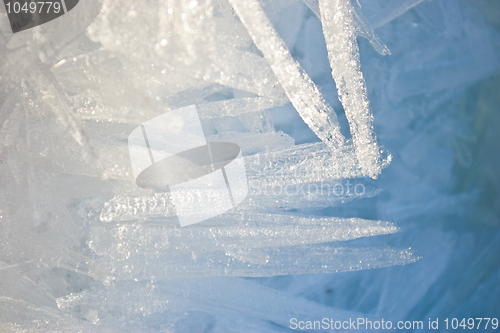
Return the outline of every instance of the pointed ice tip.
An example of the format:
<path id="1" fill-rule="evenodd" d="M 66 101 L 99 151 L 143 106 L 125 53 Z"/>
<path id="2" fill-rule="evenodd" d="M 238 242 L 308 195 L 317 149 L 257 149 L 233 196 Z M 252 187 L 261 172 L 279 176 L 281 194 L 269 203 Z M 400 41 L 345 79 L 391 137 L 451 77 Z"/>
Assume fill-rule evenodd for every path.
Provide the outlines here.
<path id="1" fill-rule="evenodd" d="M 416 262 L 424 258 L 419 252 L 414 250 L 410 247 L 408 249 L 402 250 L 402 255 L 404 254 L 407 259 L 412 263 Z"/>

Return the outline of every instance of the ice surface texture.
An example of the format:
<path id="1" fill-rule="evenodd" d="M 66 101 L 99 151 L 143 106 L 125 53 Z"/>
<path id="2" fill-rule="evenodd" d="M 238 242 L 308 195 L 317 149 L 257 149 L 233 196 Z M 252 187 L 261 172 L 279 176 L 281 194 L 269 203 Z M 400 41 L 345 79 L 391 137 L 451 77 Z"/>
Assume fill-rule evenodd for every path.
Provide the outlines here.
<path id="1" fill-rule="evenodd" d="M 349 0 L 338 0 L 334 1 L 320 0 L 319 2 L 324 33 L 333 77 L 337 85 L 339 98 L 343 105 L 346 116 L 349 122 L 358 160 L 364 173 L 375 178 L 380 172 L 380 152 L 373 131 L 373 116 L 370 109 L 365 80 L 360 70 L 359 51 L 356 39 L 356 28 L 354 24 L 354 11 Z"/>
<path id="2" fill-rule="evenodd" d="M 284 332 L 291 317 L 312 318 L 400 315 L 399 320 L 428 309 L 418 301 L 444 283 L 439 277 L 470 244 L 482 241 L 464 236 L 458 239 L 442 230 L 424 231 L 412 224 L 404 237 L 393 216 L 405 220 L 422 218 L 427 228 L 446 213 L 455 218 L 464 204 L 476 200 L 477 192 L 454 194 L 453 161 L 475 164 L 449 134 L 466 130 L 469 121 L 449 116 L 464 106 L 451 103 L 468 86 L 499 71 L 499 36 L 469 4 L 441 1 L 349 0 L 268 1 L 246 0 L 87 0 L 59 19 L 15 35 L 9 32 L 7 17 L 0 15 L 0 142 L 0 331 L 147 331 Z M 167 111 L 195 104 L 208 142 L 234 142 L 241 147 L 248 177 L 249 198 L 227 214 L 181 229 L 168 192 L 139 188 L 133 180 L 126 139 L 133 129 Z M 499 237 L 489 239 L 476 265 L 485 289 L 495 285 L 497 272 L 485 272 Z M 376 128 L 397 152 L 398 162 L 392 168 L 394 178 L 373 181 L 392 160 L 377 142 Z M 383 270 L 368 269 L 406 265 L 422 258 L 410 245 L 416 239 L 418 234 L 434 267 L 421 272 L 413 265 Z M 275 129 L 273 116 L 286 109 L 297 116 L 294 124 Z M 296 141 L 292 134 L 294 125 L 300 125 L 314 140 Z M 393 302 L 402 291 L 408 297 L 404 306 Z M 305 45 L 320 45 L 324 53 L 307 50 Z M 395 191 L 369 201 L 383 190 L 378 187 Z M 365 36 L 370 43 L 358 44 L 357 36 Z M 336 297 L 324 296 L 331 284 Z M 454 255 L 454 243 L 464 246 Z M 403 280 L 389 272 L 403 273 Z M 456 278 L 453 283 L 468 289 Z M 286 29 L 279 25 L 287 18 Z"/>

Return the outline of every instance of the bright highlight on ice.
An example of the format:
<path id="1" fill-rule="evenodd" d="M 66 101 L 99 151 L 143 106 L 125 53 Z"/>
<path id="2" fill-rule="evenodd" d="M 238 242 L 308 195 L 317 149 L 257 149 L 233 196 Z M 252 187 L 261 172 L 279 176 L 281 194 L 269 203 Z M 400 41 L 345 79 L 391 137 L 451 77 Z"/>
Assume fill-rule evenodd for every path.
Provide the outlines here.
<path id="1" fill-rule="evenodd" d="M 13 320 L 29 330 L 37 322 L 42 329 L 86 327 L 125 318 L 147 316 L 164 312 L 172 318 L 194 304 L 206 312 L 234 311 L 226 304 L 239 303 L 239 311 L 258 318 L 264 326 L 272 322 L 287 325 L 282 314 L 308 308 L 304 316 L 322 313 L 330 318 L 331 311 L 298 298 L 281 295 L 242 279 L 230 279 L 222 277 L 265 277 L 283 275 L 353 271 L 413 263 L 420 258 L 410 249 L 352 246 L 340 242 L 398 232 L 396 223 L 363 219 L 316 216 L 306 210 L 326 208 L 355 199 L 374 196 L 381 190 L 355 182 L 346 186 L 345 179 L 377 177 L 392 159 L 378 145 L 365 81 L 361 71 L 356 36 L 365 33 L 380 52 L 387 52 L 347 0 L 305 1 L 320 17 L 332 72 L 353 138 L 346 138 L 342 133 L 337 114 L 308 74 L 295 59 L 273 24 L 273 15 L 298 1 L 218 0 L 153 0 L 147 1 L 85 0 L 64 16 L 17 36 L 4 32 L 0 46 L 3 63 L 0 74 L 3 100 L 0 156 L 2 184 L 11 197 L 0 197 L 2 230 L 0 237 L 0 309 L 14 313 Z M 127 144 L 130 133 L 161 114 L 195 104 L 207 143 L 232 142 L 240 146 L 248 180 L 248 197 L 232 210 L 220 209 L 220 198 L 192 189 L 183 197 L 186 202 L 204 194 L 207 203 L 196 212 L 213 218 L 185 228 L 179 227 L 179 208 L 168 191 L 137 186 Z M 296 145 L 292 137 L 274 128 L 269 109 L 290 104 L 321 142 Z M 228 292 L 250 294 L 266 303 L 280 302 L 283 307 L 264 309 Z M 338 310 L 337 315 L 346 317 L 356 315 Z"/>

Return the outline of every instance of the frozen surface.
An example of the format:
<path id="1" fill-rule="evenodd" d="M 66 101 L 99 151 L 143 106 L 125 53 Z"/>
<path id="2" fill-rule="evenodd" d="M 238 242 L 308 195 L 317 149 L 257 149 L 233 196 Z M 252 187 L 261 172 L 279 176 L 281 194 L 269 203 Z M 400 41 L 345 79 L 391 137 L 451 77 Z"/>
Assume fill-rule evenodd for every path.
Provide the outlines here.
<path id="1" fill-rule="evenodd" d="M 288 332 L 291 318 L 302 320 L 365 318 L 399 320 L 499 317 L 499 206 L 499 136 L 500 8 L 495 0 L 397 0 L 145 0 L 82 0 L 72 11 L 51 22 L 14 35 L 0 4 L 0 332 Z M 126 139 L 135 128 L 164 113 L 195 104 L 207 142 L 231 142 L 240 146 L 248 180 L 249 195 L 240 205 L 221 216 L 181 228 L 168 191 L 142 188 L 135 184 Z M 204 213 L 219 207 L 215 195 Z"/>

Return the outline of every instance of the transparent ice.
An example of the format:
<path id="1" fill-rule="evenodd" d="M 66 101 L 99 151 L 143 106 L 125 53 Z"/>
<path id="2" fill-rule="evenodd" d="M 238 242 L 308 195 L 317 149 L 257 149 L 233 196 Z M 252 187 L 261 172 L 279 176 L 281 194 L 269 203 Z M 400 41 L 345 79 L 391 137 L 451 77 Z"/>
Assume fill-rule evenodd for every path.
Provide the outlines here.
<path id="1" fill-rule="evenodd" d="M 488 111 L 498 107 L 498 78 L 490 79 L 500 72 L 500 11 L 494 1 L 398 0 L 82 0 L 75 9 L 58 19 L 24 32 L 13 35 L 3 10 L 0 19 L 0 331 L 17 332 L 286 332 L 293 317 L 307 320 L 363 318 L 409 320 L 431 317 L 497 316 L 499 291 L 498 243 L 498 178 L 490 156 L 500 156 L 496 147 L 498 116 Z M 137 187 L 130 164 L 127 139 L 132 130 L 158 115 L 195 104 L 208 142 L 232 142 L 240 145 L 250 186 L 248 197 L 234 209 L 222 215 L 188 227 L 180 227 L 169 192 Z M 464 173 L 478 174 L 476 184 L 465 181 Z M 469 213 L 478 224 L 467 224 Z M 212 206 L 219 205 L 218 197 L 212 196 Z M 477 107 L 477 116 L 466 112 Z"/>

